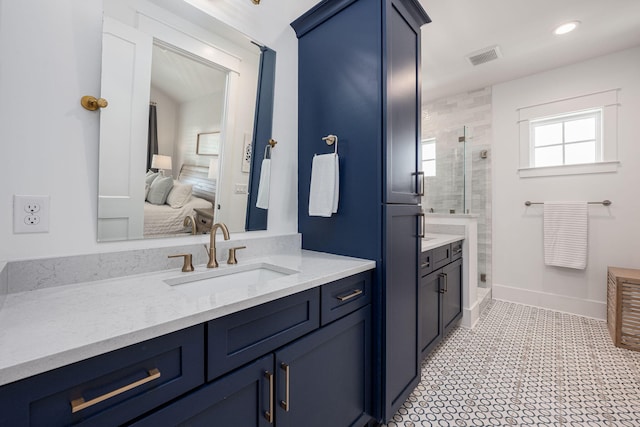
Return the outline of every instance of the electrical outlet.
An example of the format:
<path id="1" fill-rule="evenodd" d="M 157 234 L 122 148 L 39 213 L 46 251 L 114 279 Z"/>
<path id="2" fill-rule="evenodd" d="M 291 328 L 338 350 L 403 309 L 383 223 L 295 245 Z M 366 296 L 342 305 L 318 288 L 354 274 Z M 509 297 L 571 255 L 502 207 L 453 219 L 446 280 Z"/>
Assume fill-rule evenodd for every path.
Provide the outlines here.
<path id="1" fill-rule="evenodd" d="M 40 211 L 40 205 L 38 202 L 32 201 L 24 205 L 24 211 L 28 213 L 34 214 Z"/>
<path id="2" fill-rule="evenodd" d="M 24 220 L 25 224 L 29 226 L 33 226 L 39 224 L 40 220 L 40 216 L 33 214 L 28 214 L 25 218 Z"/>
<path id="3" fill-rule="evenodd" d="M 41 233 L 49 231 L 49 196 L 30 196 L 14 195 L 14 233 Z"/>

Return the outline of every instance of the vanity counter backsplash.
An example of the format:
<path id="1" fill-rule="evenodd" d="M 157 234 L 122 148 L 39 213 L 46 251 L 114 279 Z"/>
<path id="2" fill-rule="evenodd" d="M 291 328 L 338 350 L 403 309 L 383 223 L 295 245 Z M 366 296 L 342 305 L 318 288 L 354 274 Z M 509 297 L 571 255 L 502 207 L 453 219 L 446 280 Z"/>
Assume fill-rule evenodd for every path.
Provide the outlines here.
<path id="1" fill-rule="evenodd" d="M 299 236 L 295 236 L 298 243 L 297 247 L 271 240 L 256 244 L 275 249 L 265 256 L 262 250 L 249 251 L 255 241 L 247 242 L 247 249 L 239 253 L 237 265 L 226 265 L 226 247 L 220 243 L 220 268 L 206 269 L 206 254 L 202 245 L 196 245 L 204 258 L 194 256 L 195 272 L 181 272 L 181 259 L 171 259 L 169 264 L 176 267 L 139 272 L 135 270 L 134 263 L 118 262 L 119 254 L 86 255 L 94 260 L 94 264 L 76 260 L 38 260 L 43 265 L 56 265 L 57 274 L 49 284 L 43 275 L 48 267 L 36 270 L 14 282 L 14 275 L 26 270 L 26 264 L 21 265 L 12 273 L 13 262 L 0 265 L 0 384 L 5 384 L 223 316 L 375 268 L 373 261 L 303 250 L 299 250 Z M 237 279 L 241 275 L 227 276 L 234 279 L 216 283 L 211 289 L 203 280 L 215 275 L 241 273 L 249 279 Z M 162 259 L 185 248 L 161 248 Z M 124 273 L 111 278 L 100 275 L 117 273 L 95 270 L 111 268 Z M 149 254 L 138 254 L 132 258 L 141 263 L 148 259 Z M 76 273 L 64 278 L 60 272 L 65 268 Z M 233 247 L 242 242 L 233 241 Z"/>

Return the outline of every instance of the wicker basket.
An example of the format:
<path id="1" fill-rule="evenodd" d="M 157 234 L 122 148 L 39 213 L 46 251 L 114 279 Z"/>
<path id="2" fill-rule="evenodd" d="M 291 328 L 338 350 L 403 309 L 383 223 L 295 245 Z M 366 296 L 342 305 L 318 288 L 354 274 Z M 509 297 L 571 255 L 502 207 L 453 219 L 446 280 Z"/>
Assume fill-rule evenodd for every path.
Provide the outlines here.
<path id="1" fill-rule="evenodd" d="M 640 270 L 612 267 L 608 267 L 608 274 L 607 297 L 607 318 L 608 328 L 613 342 L 616 346 L 637 351 L 640 351 Z"/>

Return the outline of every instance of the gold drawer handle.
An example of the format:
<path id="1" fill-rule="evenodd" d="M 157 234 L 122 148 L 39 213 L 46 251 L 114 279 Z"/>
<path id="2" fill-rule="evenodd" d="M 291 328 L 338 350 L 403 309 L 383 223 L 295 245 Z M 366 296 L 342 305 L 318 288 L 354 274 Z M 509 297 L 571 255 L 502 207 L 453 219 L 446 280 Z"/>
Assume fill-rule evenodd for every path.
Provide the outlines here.
<path id="1" fill-rule="evenodd" d="M 112 391 L 86 402 L 83 397 L 78 398 L 71 401 L 72 414 L 90 407 L 98 403 L 102 402 L 125 392 L 133 389 L 159 378 L 162 375 L 156 367 L 148 371 L 148 376 L 142 379 Z"/>
<path id="2" fill-rule="evenodd" d="M 287 412 L 289 412 L 290 408 L 290 366 L 282 362 L 281 367 L 285 372 L 285 400 L 280 401 L 280 406 Z"/>
<path id="3" fill-rule="evenodd" d="M 265 378 L 267 378 L 269 382 L 269 410 L 264 413 L 266 420 L 271 424 L 273 424 L 274 418 L 274 375 L 267 371 L 265 371 L 264 374 Z"/>
<path id="4" fill-rule="evenodd" d="M 340 302 L 344 302 L 360 295 L 364 292 L 363 291 L 362 289 L 357 289 L 355 290 L 354 290 L 349 294 L 341 296 L 336 297 Z"/>

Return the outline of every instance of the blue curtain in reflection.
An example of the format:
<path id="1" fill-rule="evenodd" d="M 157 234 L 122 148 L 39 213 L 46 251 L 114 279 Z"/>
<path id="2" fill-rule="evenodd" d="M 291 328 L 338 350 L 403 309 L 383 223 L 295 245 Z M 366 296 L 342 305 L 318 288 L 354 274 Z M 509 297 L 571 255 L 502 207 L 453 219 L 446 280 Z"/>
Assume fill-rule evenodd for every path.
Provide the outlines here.
<path id="1" fill-rule="evenodd" d="M 148 136 L 147 159 L 146 171 L 151 170 L 153 155 L 158 153 L 157 121 L 156 104 L 154 103 L 150 103 L 149 110 L 149 123 Z"/>

